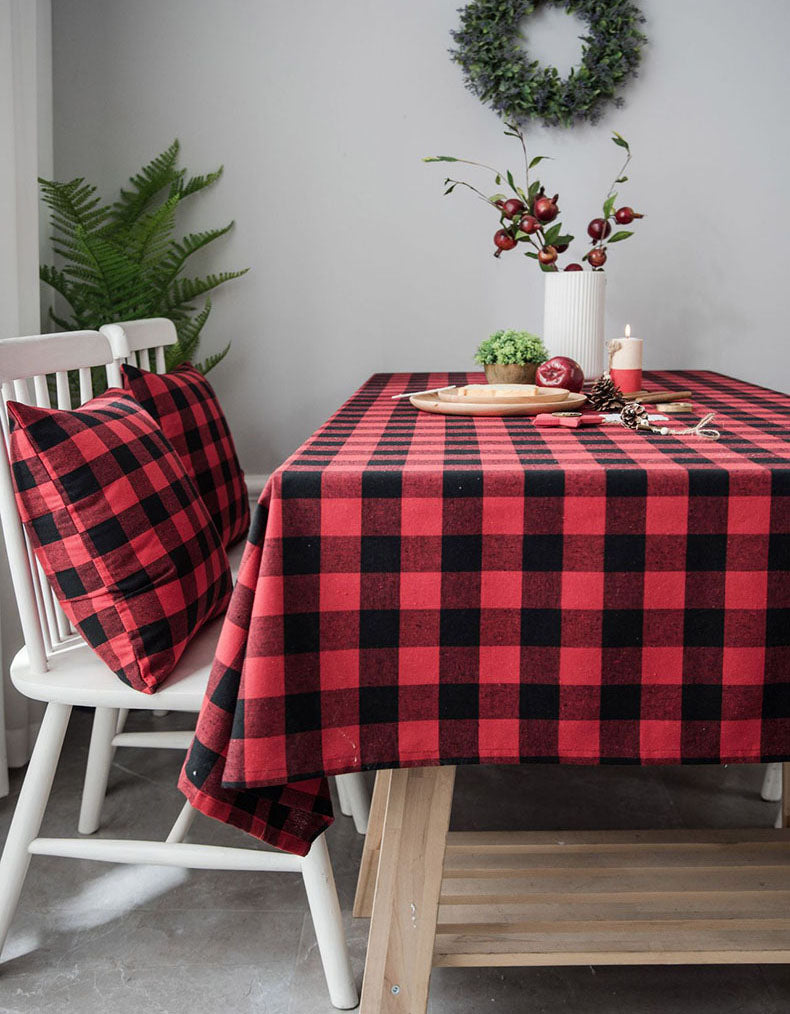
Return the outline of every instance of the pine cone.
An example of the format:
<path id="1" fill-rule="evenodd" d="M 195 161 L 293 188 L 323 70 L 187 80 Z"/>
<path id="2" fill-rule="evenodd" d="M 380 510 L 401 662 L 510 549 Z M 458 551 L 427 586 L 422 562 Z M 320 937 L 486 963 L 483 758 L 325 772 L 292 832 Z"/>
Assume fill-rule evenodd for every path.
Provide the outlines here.
<path id="1" fill-rule="evenodd" d="M 640 428 L 640 421 L 643 420 L 647 421 L 647 411 L 643 405 L 638 402 L 630 402 L 623 407 L 620 414 L 621 422 L 629 428 L 636 430 Z"/>
<path id="2" fill-rule="evenodd" d="M 612 380 L 608 373 L 604 373 L 595 383 L 589 396 L 589 400 L 597 412 L 616 412 L 622 409 L 625 403 L 622 391 Z"/>

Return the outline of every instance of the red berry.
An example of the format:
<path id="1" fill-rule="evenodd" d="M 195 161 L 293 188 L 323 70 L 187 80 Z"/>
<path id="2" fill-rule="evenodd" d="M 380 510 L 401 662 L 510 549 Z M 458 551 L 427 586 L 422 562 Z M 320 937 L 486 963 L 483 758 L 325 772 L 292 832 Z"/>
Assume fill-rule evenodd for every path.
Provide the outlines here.
<path id="1" fill-rule="evenodd" d="M 541 264 L 548 265 L 553 264 L 557 258 L 557 251 L 554 246 L 548 245 L 539 251 L 538 258 Z"/>
<path id="2" fill-rule="evenodd" d="M 501 210 L 502 210 L 504 206 L 504 201 L 500 199 L 493 202 L 495 206 Z"/>
<path id="3" fill-rule="evenodd" d="M 625 206 L 615 211 L 615 218 L 618 224 L 622 224 L 626 225 L 631 223 L 634 219 L 638 219 L 644 217 L 642 214 L 635 212 L 630 206 Z"/>
<path id="4" fill-rule="evenodd" d="M 594 248 L 589 253 L 587 258 L 590 264 L 595 268 L 602 267 L 607 259 L 607 255 L 604 249 L 598 248 Z"/>
<path id="5" fill-rule="evenodd" d="M 494 242 L 500 251 L 513 249 L 516 245 L 516 241 L 506 230 L 502 229 L 496 232 L 494 238 Z"/>
<path id="6" fill-rule="evenodd" d="M 502 207 L 502 211 L 505 216 L 512 219 L 524 212 L 525 206 L 523 202 L 518 199 L 512 198 L 505 201 Z"/>
<path id="7" fill-rule="evenodd" d="M 559 195 L 555 195 L 552 199 L 546 196 L 540 196 L 535 199 L 533 208 L 534 214 L 542 223 L 547 223 L 552 221 L 557 217 L 559 210 L 556 203 Z"/>
<path id="8" fill-rule="evenodd" d="M 596 218 L 590 221 L 587 230 L 589 236 L 596 241 L 609 236 L 611 232 L 611 223 L 601 218 Z"/>
<path id="9" fill-rule="evenodd" d="M 565 243 L 556 246 L 557 252 L 560 254 L 565 252 L 568 250 L 569 244 Z"/>
<path id="10" fill-rule="evenodd" d="M 571 271 L 582 271 L 583 269 L 582 265 L 578 263 L 570 263 L 564 269 L 566 272 Z"/>
<path id="11" fill-rule="evenodd" d="M 519 222 L 519 229 L 523 232 L 531 235 L 537 231 L 540 227 L 540 222 L 533 215 L 524 215 Z"/>

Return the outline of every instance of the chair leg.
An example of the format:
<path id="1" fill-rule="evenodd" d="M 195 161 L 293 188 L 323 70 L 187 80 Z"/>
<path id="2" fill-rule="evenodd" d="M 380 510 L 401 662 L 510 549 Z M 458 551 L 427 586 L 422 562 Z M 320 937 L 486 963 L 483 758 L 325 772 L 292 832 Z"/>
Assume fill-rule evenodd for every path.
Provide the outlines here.
<path id="1" fill-rule="evenodd" d="M 302 874 L 331 1002 L 335 1008 L 352 1009 L 358 1005 L 358 994 L 353 976 L 332 868 L 324 835 L 321 835 L 313 844 L 302 865 Z"/>
<path id="2" fill-rule="evenodd" d="M 182 808 L 166 840 L 169 843 L 179 843 L 183 842 L 185 837 L 194 821 L 198 812 L 187 800 Z"/>
<path id="3" fill-rule="evenodd" d="M 118 709 L 104 708 L 95 708 L 94 718 L 85 775 L 78 826 L 79 834 L 94 834 L 99 828 L 114 750 L 112 740 L 116 733 L 118 722 Z"/>
<path id="4" fill-rule="evenodd" d="M 370 797 L 363 774 L 359 772 L 354 772 L 336 776 L 336 782 L 341 800 L 341 809 L 343 813 L 352 816 L 356 831 L 360 834 L 367 834 L 370 811 Z M 347 802 L 348 811 L 342 805 L 343 791 Z"/>
<path id="5" fill-rule="evenodd" d="M 768 763 L 766 767 L 761 792 L 761 798 L 766 801 L 779 802 L 782 797 L 782 763 Z"/>
<path id="6" fill-rule="evenodd" d="M 337 792 L 340 811 L 345 816 L 351 816 L 352 812 L 351 806 L 345 782 L 342 775 L 335 776 L 335 784 Z"/>
<path id="7" fill-rule="evenodd" d="M 19 796 L 0 863 L 0 953 L 3 947 L 22 889 L 30 861 L 29 845 L 37 837 L 49 797 L 71 710 L 70 706 L 51 702 L 46 710 Z"/>

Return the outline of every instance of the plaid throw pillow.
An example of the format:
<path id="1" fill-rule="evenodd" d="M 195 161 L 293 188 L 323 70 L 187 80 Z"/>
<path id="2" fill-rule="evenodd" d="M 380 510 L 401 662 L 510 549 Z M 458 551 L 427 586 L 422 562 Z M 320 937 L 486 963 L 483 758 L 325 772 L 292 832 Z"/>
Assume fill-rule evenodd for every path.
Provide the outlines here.
<path id="1" fill-rule="evenodd" d="M 173 372 L 161 375 L 129 366 L 122 367 L 124 386 L 159 423 L 163 431 L 183 459 L 187 473 L 192 476 L 227 549 L 245 536 L 249 527 L 250 515 L 247 488 L 227 422 L 212 387 L 195 367 L 187 363 L 176 368 Z"/>
<path id="2" fill-rule="evenodd" d="M 72 412 L 8 403 L 11 430 L 9 450 L 20 514 L 35 552 L 65 612 L 99 656 L 129 686 L 150 694 L 172 671 L 190 640 L 206 621 L 226 610 L 231 588 L 228 560 L 218 533 L 181 460 L 151 416 L 129 394 L 111 389 Z"/>

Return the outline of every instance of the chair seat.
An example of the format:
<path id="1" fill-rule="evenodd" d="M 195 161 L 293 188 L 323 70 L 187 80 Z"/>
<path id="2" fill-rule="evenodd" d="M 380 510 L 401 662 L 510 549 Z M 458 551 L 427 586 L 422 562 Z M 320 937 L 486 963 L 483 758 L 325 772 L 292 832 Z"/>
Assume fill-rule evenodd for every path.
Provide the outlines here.
<path id="1" fill-rule="evenodd" d="M 145 694 L 124 684 L 78 635 L 53 652 L 48 659 L 49 669 L 43 673 L 31 671 L 26 648 L 21 649 L 11 664 L 10 673 L 12 682 L 19 692 L 30 699 L 80 706 L 189 712 L 196 713 L 200 710 L 224 617 L 219 617 L 205 626 L 190 644 L 173 672 L 154 694 Z"/>
<path id="2" fill-rule="evenodd" d="M 207 624 L 190 644 L 173 672 L 153 695 L 144 694 L 127 686 L 105 665 L 80 636 L 76 635 L 49 656 L 49 667 L 46 673 L 31 672 L 26 648 L 21 649 L 12 662 L 10 673 L 13 684 L 23 695 L 34 700 L 95 707 L 192 712 L 196 713 L 200 710 L 224 616 Z M 232 577 L 235 584 L 246 541 L 242 540 L 228 552 Z"/>

